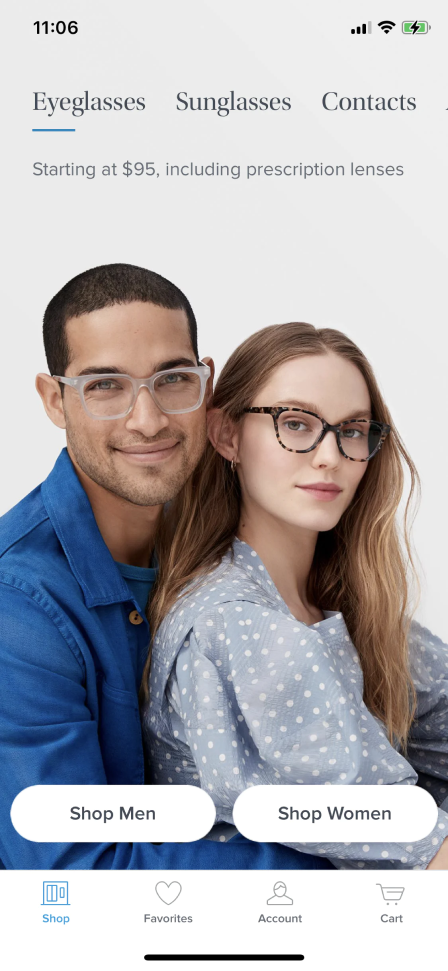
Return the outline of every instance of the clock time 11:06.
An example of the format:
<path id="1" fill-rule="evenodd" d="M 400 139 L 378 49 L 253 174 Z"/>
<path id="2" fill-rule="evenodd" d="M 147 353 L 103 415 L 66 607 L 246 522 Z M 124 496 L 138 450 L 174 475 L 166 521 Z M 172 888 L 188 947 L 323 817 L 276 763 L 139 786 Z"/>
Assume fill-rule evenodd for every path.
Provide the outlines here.
<path id="1" fill-rule="evenodd" d="M 59 21 L 55 23 L 51 23 L 47 21 L 37 21 L 32 25 L 36 27 L 37 34 L 46 34 L 55 32 L 61 35 L 67 32 L 71 34 L 75 34 L 78 33 L 78 23 L 75 21 L 71 21 L 67 23 L 64 21 Z"/>

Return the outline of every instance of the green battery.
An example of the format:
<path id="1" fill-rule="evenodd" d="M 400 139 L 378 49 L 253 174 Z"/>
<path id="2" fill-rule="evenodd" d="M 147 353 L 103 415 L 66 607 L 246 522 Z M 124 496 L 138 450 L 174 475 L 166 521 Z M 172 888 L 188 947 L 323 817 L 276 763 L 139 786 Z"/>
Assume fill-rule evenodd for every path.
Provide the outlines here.
<path id="1" fill-rule="evenodd" d="M 429 29 L 429 24 L 425 21 L 405 21 L 402 25 L 402 29 L 403 33 L 408 34 L 421 34 L 428 33 Z"/>

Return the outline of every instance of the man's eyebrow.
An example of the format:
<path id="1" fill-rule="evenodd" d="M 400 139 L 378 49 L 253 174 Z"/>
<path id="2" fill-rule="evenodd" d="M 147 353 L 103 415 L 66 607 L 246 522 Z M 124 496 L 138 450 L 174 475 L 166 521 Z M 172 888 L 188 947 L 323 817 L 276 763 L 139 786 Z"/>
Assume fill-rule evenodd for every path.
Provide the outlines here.
<path id="1" fill-rule="evenodd" d="M 289 397 L 287 401 L 277 401 L 274 406 L 282 407 L 290 405 L 307 411 L 313 412 L 319 416 L 320 414 L 318 406 L 310 402 L 298 401 Z M 353 409 L 347 417 L 340 420 L 342 421 L 358 418 L 364 418 L 371 419 L 371 411 L 368 409 Z"/>
<path id="2" fill-rule="evenodd" d="M 112 366 L 90 366 L 85 368 L 80 371 L 78 376 L 93 374 L 122 374 L 126 372 L 118 367 L 110 365 Z"/>
<path id="3" fill-rule="evenodd" d="M 198 365 L 194 359 L 190 359 L 185 357 L 186 358 L 179 358 L 166 361 L 159 363 L 154 371 L 161 371 L 179 367 L 197 367 Z"/>
<path id="4" fill-rule="evenodd" d="M 180 367 L 196 367 L 197 363 L 195 360 L 187 358 L 177 358 L 157 364 L 152 373 L 156 373 L 160 371 L 168 370 Z M 92 365 L 81 370 L 78 376 L 94 374 L 125 374 L 127 373 L 126 369 L 111 365 L 109 366 L 98 366 Z"/>

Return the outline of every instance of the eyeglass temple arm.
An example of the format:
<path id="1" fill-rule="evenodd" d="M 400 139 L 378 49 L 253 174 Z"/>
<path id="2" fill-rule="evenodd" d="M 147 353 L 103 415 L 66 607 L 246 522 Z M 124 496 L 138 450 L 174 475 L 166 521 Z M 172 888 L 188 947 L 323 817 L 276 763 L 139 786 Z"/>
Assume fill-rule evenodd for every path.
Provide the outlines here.
<path id="1" fill-rule="evenodd" d="M 63 384 L 76 387 L 79 380 L 78 376 L 73 378 L 69 377 L 54 375 L 54 374 L 50 376 L 59 383 L 63 383 Z"/>

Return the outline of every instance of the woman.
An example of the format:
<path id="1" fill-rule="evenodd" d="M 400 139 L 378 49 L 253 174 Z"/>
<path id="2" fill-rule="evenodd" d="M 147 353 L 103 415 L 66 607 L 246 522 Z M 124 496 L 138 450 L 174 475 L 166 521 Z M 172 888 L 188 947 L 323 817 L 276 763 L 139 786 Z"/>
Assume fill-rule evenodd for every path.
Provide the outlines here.
<path id="1" fill-rule="evenodd" d="M 215 800 L 218 821 L 231 822 L 234 799 L 250 784 L 414 784 L 423 771 L 435 800 L 448 810 L 448 647 L 408 618 L 407 566 L 412 563 L 406 536 L 407 563 L 401 550 L 395 518 L 403 487 L 402 460 L 409 467 L 412 494 L 417 476 L 383 401 L 371 368 L 361 351 L 343 333 L 298 322 L 265 328 L 247 339 L 230 357 L 217 383 L 209 426 L 210 448 L 171 514 L 178 518 L 176 534 L 167 538 L 157 593 L 152 602 L 153 651 L 149 702 L 145 717 L 156 783 L 200 784 Z M 302 844 L 296 848 L 330 858 L 337 867 L 448 868 L 448 813 L 441 809 L 435 831 L 416 844 Z"/>

